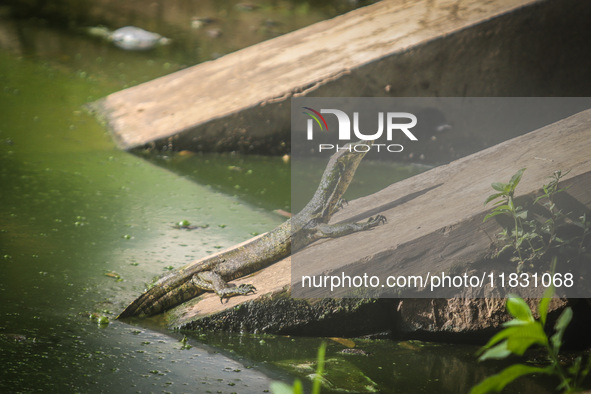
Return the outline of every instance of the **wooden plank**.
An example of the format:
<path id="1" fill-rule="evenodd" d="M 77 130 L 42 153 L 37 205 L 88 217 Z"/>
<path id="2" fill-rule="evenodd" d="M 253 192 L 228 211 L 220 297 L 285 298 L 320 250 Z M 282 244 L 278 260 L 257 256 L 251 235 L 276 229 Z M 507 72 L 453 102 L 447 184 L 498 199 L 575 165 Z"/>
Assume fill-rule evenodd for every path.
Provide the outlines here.
<path id="1" fill-rule="evenodd" d="M 399 275 L 422 275 L 426 272 L 453 272 L 454 268 L 466 269 L 475 264 L 486 261 L 493 240 L 502 227 L 493 220 L 483 223 L 482 219 L 491 208 L 483 206 L 483 200 L 492 193 L 491 182 L 507 182 L 518 169 L 528 167 L 517 190 L 517 196 L 539 195 L 541 186 L 555 170 L 570 171 L 560 186 L 570 186 L 564 194 L 581 207 L 591 208 L 591 109 L 540 129 L 392 185 L 372 195 L 352 201 L 333 218 L 333 222 L 378 214 L 386 216 L 388 223 L 371 230 L 371 236 L 363 232 L 329 240 L 320 241 L 298 252 L 291 259 L 299 258 L 303 261 L 323 261 L 318 265 L 318 271 L 327 272 L 344 267 L 358 267 L 360 272 L 369 271 L 368 267 L 383 267 L 382 278 L 395 272 Z M 203 317 L 220 316 L 229 324 L 231 319 L 225 313 L 246 302 L 255 302 L 266 299 L 271 294 L 281 293 L 290 286 L 290 259 L 288 258 L 250 277 L 238 279 L 235 284 L 252 283 L 259 289 L 257 294 L 229 299 L 229 303 L 221 305 L 216 295 L 208 294 L 184 304 L 167 314 L 170 325 L 177 326 L 197 321 Z M 307 266 L 305 272 L 291 271 L 292 275 L 313 275 L 321 272 L 311 272 Z M 281 316 L 281 309 L 269 312 L 269 316 Z M 465 297 L 475 296 L 466 288 Z M 260 327 L 268 323 L 261 316 Z M 385 257 L 390 262 L 386 265 L 382 264 Z M 240 327 L 241 321 L 235 321 L 235 327 Z"/>
<path id="2" fill-rule="evenodd" d="M 179 147 L 197 150 L 213 144 L 213 150 L 218 146 L 231 145 L 247 151 L 257 144 L 289 144 L 289 105 L 283 102 L 293 95 L 306 95 L 318 88 L 373 63 L 378 62 L 429 41 L 440 38 L 527 5 L 534 4 L 537 0 L 501 0 L 485 2 L 474 0 L 459 2 L 455 0 L 385 0 L 378 3 L 253 46 L 228 55 L 110 95 L 92 104 L 106 121 L 119 146 L 126 150 L 155 142 L 159 145 L 173 144 Z M 356 96 L 365 92 L 365 82 L 349 80 L 341 94 Z M 382 92 L 388 81 L 380 81 L 380 75 L 374 75 Z"/>

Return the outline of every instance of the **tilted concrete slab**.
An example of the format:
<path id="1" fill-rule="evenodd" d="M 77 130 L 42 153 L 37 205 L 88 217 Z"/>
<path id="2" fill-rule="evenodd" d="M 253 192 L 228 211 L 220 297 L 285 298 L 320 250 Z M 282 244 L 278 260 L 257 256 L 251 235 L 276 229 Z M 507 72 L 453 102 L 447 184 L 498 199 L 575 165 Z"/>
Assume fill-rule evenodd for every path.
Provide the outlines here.
<path id="1" fill-rule="evenodd" d="M 207 62 L 110 95 L 92 104 L 105 120 L 119 146 L 124 149 L 149 146 L 196 150 L 232 150 L 276 153 L 289 151 L 289 97 L 301 95 L 352 96 L 387 95 L 445 95 L 449 96 L 478 95 L 524 95 L 537 94 L 532 88 L 528 93 L 520 92 L 519 86 L 536 85 L 528 80 L 535 74 L 537 83 L 548 88 L 565 85 L 559 72 L 550 82 L 537 68 L 520 74 L 521 83 L 514 82 L 515 60 L 523 56 L 554 61 L 556 48 L 545 40 L 542 52 L 531 41 L 531 28 L 517 35 L 525 16 L 502 28 L 494 25 L 465 34 L 456 34 L 526 6 L 541 3 L 535 0 L 459 1 L 455 0 L 385 0 L 380 2 Z M 414 53 L 410 61 L 399 58 L 424 44 L 442 39 L 436 47 Z M 556 13 L 556 5 L 551 3 L 536 19 L 545 22 L 547 14 Z M 504 47 L 515 53 L 511 57 L 499 56 Z M 503 72 L 512 76 L 503 82 L 500 76 Z M 523 49 L 513 51 L 515 45 L 522 45 Z"/>

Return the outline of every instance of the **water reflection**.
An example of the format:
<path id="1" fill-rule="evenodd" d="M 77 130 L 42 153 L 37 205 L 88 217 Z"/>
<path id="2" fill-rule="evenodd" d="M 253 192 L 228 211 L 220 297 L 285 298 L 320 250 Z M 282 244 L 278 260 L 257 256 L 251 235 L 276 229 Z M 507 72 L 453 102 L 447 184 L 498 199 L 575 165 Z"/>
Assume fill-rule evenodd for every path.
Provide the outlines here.
<path id="1" fill-rule="evenodd" d="M 209 332 L 195 335 L 199 340 L 229 349 L 234 353 L 243 355 L 252 360 L 264 362 L 282 367 L 306 382 L 316 369 L 316 350 L 324 340 L 327 345 L 325 364 L 326 379 L 328 387 L 323 387 L 323 392 L 375 392 L 411 394 L 420 393 L 437 393 L 448 394 L 467 393 L 474 384 L 500 370 L 502 363 L 494 365 L 490 363 L 478 364 L 474 362 L 475 346 L 435 344 L 416 341 L 403 341 L 356 339 L 347 341 L 349 345 L 362 352 L 343 352 L 346 348 L 341 338 L 312 338 L 269 336 L 257 336 L 211 333 Z M 552 379 L 530 380 L 524 379 L 518 384 L 509 386 L 502 392 L 528 394 L 552 392 L 553 383 Z"/>
<path id="2" fill-rule="evenodd" d="M 66 63 L 81 68 L 86 72 L 98 72 L 126 62 L 134 63 L 123 67 L 127 83 L 131 85 L 191 65 L 206 61 L 345 12 L 370 2 L 330 1 L 320 1 L 312 4 L 300 1 L 260 1 L 256 3 L 244 3 L 237 0 L 221 2 L 215 1 L 152 1 L 148 5 L 143 1 L 54 1 L 50 2 L 29 0 L 25 1 L 8 1 L 9 6 L 0 7 L 0 46 L 19 56 L 34 56 Z M 161 46 L 145 54 L 127 54 L 110 43 L 89 34 L 87 29 L 100 26 L 113 30 L 125 26 L 135 26 L 171 39 L 170 45 Z M 148 70 L 139 63 L 142 59 L 156 61 L 156 70 Z"/>

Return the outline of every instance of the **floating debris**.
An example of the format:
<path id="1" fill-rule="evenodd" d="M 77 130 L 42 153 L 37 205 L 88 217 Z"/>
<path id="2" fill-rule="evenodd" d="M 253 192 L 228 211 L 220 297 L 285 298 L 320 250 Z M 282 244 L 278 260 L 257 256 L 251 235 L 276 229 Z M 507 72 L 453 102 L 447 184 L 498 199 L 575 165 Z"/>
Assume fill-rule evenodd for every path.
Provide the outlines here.
<path id="1" fill-rule="evenodd" d="M 105 276 L 116 279 L 119 281 L 123 280 L 122 279 L 120 275 L 118 273 L 114 272 L 108 272 L 104 274 Z"/>
<path id="2" fill-rule="evenodd" d="M 179 341 L 182 345 L 181 349 L 184 350 L 190 349 L 193 347 L 189 344 L 188 343 L 188 339 L 186 335 Z"/>
<path id="3" fill-rule="evenodd" d="M 210 224 L 205 224 L 197 226 L 198 225 L 191 225 L 191 223 L 187 220 L 184 220 L 180 221 L 174 225 L 172 227 L 176 229 L 191 230 L 199 228 L 204 229 L 208 228 Z"/>
<path id="4" fill-rule="evenodd" d="M 368 356 L 371 354 L 361 349 L 354 349 L 348 348 L 340 351 L 341 354 L 351 355 L 355 355 Z"/>
<path id="5" fill-rule="evenodd" d="M 354 348 L 356 345 L 354 341 L 350 339 L 338 337 L 330 337 L 329 339 L 349 348 Z"/>
<path id="6" fill-rule="evenodd" d="M 160 45 L 167 45 L 171 40 L 159 34 L 147 31 L 143 29 L 133 26 L 126 26 L 118 29 L 112 32 L 105 27 L 101 26 L 91 27 L 86 29 L 87 33 L 93 36 L 102 38 L 112 42 L 118 47 L 125 50 L 148 50 Z"/>
<path id="7" fill-rule="evenodd" d="M 196 29 L 198 29 L 204 26 L 215 22 L 217 20 L 211 17 L 198 17 L 196 16 L 191 18 L 191 28 Z"/>

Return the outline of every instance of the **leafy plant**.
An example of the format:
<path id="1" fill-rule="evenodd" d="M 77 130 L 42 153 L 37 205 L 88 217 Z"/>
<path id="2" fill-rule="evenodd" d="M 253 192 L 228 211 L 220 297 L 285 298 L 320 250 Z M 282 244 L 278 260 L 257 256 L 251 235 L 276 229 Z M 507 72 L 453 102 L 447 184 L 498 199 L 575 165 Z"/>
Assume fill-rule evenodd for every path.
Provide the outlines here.
<path id="1" fill-rule="evenodd" d="M 501 391 L 505 386 L 521 376 L 532 374 L 555 375 L 561 380 L 557 389 L 569 394 L 578 391 L 583 381 L 591 370 L 591 358 L 588 357 L 584 364 L 581 356 L 577 357 L 572 365 L 566 369 L 560 362 L 558 356 L 563 340 L 563 336 L 573 316 L 572 310 L 569 306 L 561 313 L 554 326 L 554 334 L 548 337 L 544 329 L 547 319 L 549 303 L 554 292 L 554 288 L 550 286 L 538 304 L 539 320 L 534 319 L 532 311 L 524 300 L 518 297 L 512 296 L 507 299 L 507 310 L 515 318 L 503 324 L 505 328 L 494 336 L 490 340 L 480 351 L 479 361 L 490 359 L 504 359 L 512 354 L 522 356 L 528 348 L 534 345 L 542 346 L 546 352 L 549 363 L 545 366 L 537 366 L 521 364 L 515 364 L 508 367 L 496 375 L 491 376 L 472 388 L 470 394 L 481 394 Z"/>
<path id="2" fill-rule="evenodd" d="M 575 222 L 574 221 L 574 225 L 582 229 L 582 233 L 580 237 L 579 236 L 579 241 L 577 246 L 578 256 L 582 255 L 583 253 L 587 252 L 585 245 L 586 237 L 591 231 L 591 220 L 587 220 L 586 212 L 579 217 L 579 221 Z"/>
<path id="3" fill-rule="evenodd" d="M 485 216 L 484 221 L 495 216 L 504 214 L 513 218 L 514 223 L 514 227 L 509 235 L 506 229 L 500 234 L 501 238 L 509 242 L 497 253 L 499 254 L 511 247 L 517 252 L 518 271 L 520 271 L 525 262 L 522 245 L 525 240 L 531 244 L 531 239 L 535 234 L 524 231 L 523 222 L 527 217 L 527 211 L 520 206 L 516 206 L 514 198 L 515 190 L 522 177 L 523 172 L 527 169 L 523 168 L 516 172 L 512 177 L 508 183 L 495 182 L 491 186 L 497 193 L 490 195 L 485 201 L 485 205 L 491 202 L 495 202 L 492 212 Z"/>
<path id="4" fill-rule="evenodd" d="M 504 246 L 498 251 L 497 256 L 507 250 L 512 249 L 515 255 L 510 260 L 517 262 L 517 271 L 520 272 L 527 266 L 533 267 L 533 263 L 547 255 L 550 250 L 573 245 L 578 248 L 578 255 L 585 251 L 585 238 L 591 228 L 591 224 L 584 215 L 579 218 L 579 222 L 571 223 L 583 229 L 583 234 L 565 239 L 559 237 L 558 230 L 567 222 L 567 216 L 562 210 L 558 208 L 555 199 L 556 195 L 567 189 L 559 187 L 559 182 L 568 172 L 564 173 L 559 170 L 554 172 L 549 182 L 543 186 L 543 194 L 536 198 L 532 204 L 539 204 L 547 210 L 549 218 L 542 222 L 535 219 L 528 219 L 529 213 L 527 209 L 516 204 L 515 197 L 515 190 L 523 175 L 525 167 L 516 172 L 508 183 L 495 182 L 491 186 L 496 192 L 488 197 L 485 201 L 485 205 L 491 202 L 495 204 L 491 213 L 485 216 L 484 221 L 498 215 L 505 215 L 514 219 L 511 227 L 503 229 L 499 234 L 500 241 L 504 241 Z"/>
<path id="5" fill-rule="evenodd" d="M 325 358 L 326 344 L 322 343 L 318 351 L 317 358 L 317 368 L 313 378 L 312 394 L 320 394 L 321 388 L 321 384 L 323 379 L 322 376 L 324 373 L 324 362 Z M 271 391 L 275 394 L 304 394 L 302 382 L 298 379 L 296 379 L 292 386 L 282 382 L 272 382 L 270 388 L 271 386 Z"/>
<path id="6" fill-rule="evenodd" d="M 565 213 L 557 207 L 555 200 L 555 195 L 566 190 L 566 188 L 559 188 L 558 184 L 562 177 L 568 174 L 568 172 L 563 174 L 561 170 L 557 170 L 551 177 L 551 181 L 543 186 L 544 194 L 538 197 L 534 200 L 534 204 L 543 201 L 542 205 L 547 209 L 551 216 L 539 227 L 542 233 L 546 235 L 548 240 L 546 247 L 548 249 L 553 246 L 562 246 L 568 244 L 569 240 L 561 239 L 557 234 L 557 230 L 561 224 L 565 221 L 566 217 Z"/>

